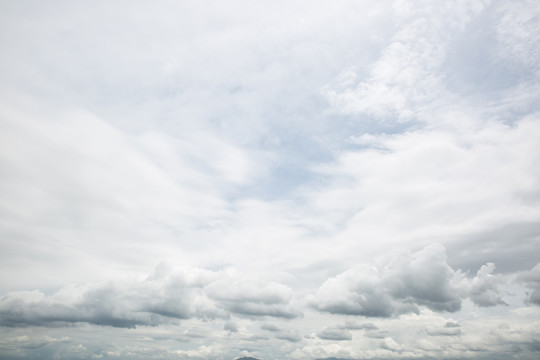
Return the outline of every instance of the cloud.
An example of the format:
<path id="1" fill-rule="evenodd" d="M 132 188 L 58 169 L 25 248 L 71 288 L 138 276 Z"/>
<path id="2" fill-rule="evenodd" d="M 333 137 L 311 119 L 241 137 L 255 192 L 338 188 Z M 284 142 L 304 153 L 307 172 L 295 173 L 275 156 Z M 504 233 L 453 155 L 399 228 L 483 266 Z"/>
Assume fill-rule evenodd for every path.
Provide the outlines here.
<path id="1" fill-rule="evenodd" d="M 290 289 L 278 283 L 262 284 L 258 282 L 239 279 L 223 273 L 191 268 L 172 269 L 164 266 L 160 266 L 142 282 L 112 282 L 101 284 L 63 288 L 55 294 L 47 296 L 37 290 L 29 292 L 11 292 L 2 297 L 0 301 L 0 325 L 14 327 L 35 325 L 40 326 L 53 326 L 68 323 L 86 323 L 105 326 L 133 328 L 139 325 L 152 326 L 176 322 L 193 318 L 205 319 L 226 318 L 232 313 L 241 315 L 292 318 L 300 314 L 290 307 Z M 226 330 L 235 331 L 236 327 L 228 321 L 225 326 Z M 225 293 L 219 292 L 227 288 L 237 290 Z"/>
<path id="2" fill-rule="evenodd" d="M 537 358 L 539 290 L 537 271 L 540 224 L 540 160 L 538 6 L 534 0 L 501 1 L 357 0 L 273 2 L 237 0 L 205 4 L 164 0 L 155 5 L 136 0 L 118 4 L 102 1 L 87 5 L 54 1 L 4 2 L 0 5 L 0 219 L 0 359 L 205 358 L 231 359 L 237 356 L 303 359 Z M 146 276 L 160 261 L 184 265 L 180 270 L 161 266 Z"/>
<path id="3" fill-rule="evenodd" d="M 215 357 L 219 357 L 223 355 L 223 348 L 216 346 L 208 346 L 202 345 L 196 349 L 190 350 L 179 350 L 173 351 L 171 355 L 176 356 L 181 358 L 198 359 L 206 359 Z"/>
<path id="4" fill-rule="evenodd" d="M 224 330 L 232 332 L 238 332 L 238 328 L 236 324 L 237 323 L 235 323 L 231 321 L 227 321 L 224 325 Z"/>
<path id="5" fill-rule="evenodd" d="M 517 277 L 518 281 L 525 284 L 532 291 L 528 293 L 528 298 L 527 296 L 526 302 L 536 305 L 540 305 L 540 264 L 536 264 L 531 270 L 524 272 Z"/>
<path id="6" fill-rule="evenodd" d="M 481 115 L 446 113 L 443 109 L 435 115 L 449 120 L 471 118 L 467 123 L 470 129 L 464 128 L 454 122 L 396 134 L 377 134 L 377 147 L 353 149 L 340 153 L 336 162 L 316 168 L 330 180 L 326 186 L 314 189 L 309 195 L 309 203 L 313 210 L 336 225 L 336 249 L 343 249 L 342 259 L 350 268 L 355 261 L 354 257 L 381 254 L 389 248 L 424 246 L 433 241 L 444 243 L 450 256 L 449 263 L 464 270 L 475 269 L 488 262 L 501 263 L 504 271 L 521 270 L 537 262 L 531 249 L 540 250 L 535 240 L 538 229 L 538 179 L 540 174 L 536 166 L 540 149 L 532 134 L 540 134 L 540 126 L 536 115 L 519 119 L 512 125 L 490 120 Z M 500 252 L 503 247 L 518 257 L 524 259 L 524 263 L 516 263 Z M 520 241 L 509 241 L 514 238 Z"/>
<path id="7" fill-rule="evenodd" d="M 11 338 L 3 339 L 2 344 L 5 347 L 12 348 L 33 349 L 37 349 L 42 348 L 50 344 L 68 343 L 72 340 L 67 336 L 60 338 L 53 337 L 45 335 L 41 336 L 30 337 L 26 335 L 24 335 Z"/>
<path id="8" fill-rule="evenodd" d="M 496 266 L 492 263 L 488 263 L 481 267 L 474 278 L 469 280 L 466 291 L 473 302 L 479 306 L 484 306 L 507 305 L 500 296 L 501 287 L 505 282 L 503 277 L 493 275 Z"/>
<path id="9" fill-rule="evenodd" d="M 284 285 L 273 282 L 267 283 L 263 285 L 256 281 L 250 280 L 245 280 L 231 281 L 229 278 L 224 280 L 215 282 L 206 287 L 206 291 L 210 297 L 216 300 L 228 311 L 236 314 L 250 316 L 266 316 L 279 317 L 291 319 L 299 316 L 302 314 L 291 305 L 292 293 L 291 289 Z"/>
<path id="10" fill-rule="evenodd" d="M 176 320 L 185 319 L 195 316 L 216 316 L 220 313 L 211 305 L 207 307 L 209 301 L 205 299 L 199 283 L 191 281 L 181 274 L 155 277 L 155 274 L 144 281 L 132 283 L 109 283 L 76 287 L 67 287 L 50 296 L 46 296 L 38 291 L 34 291 L 31 296 L 26 292 L 9 293 L 0 300 L 0 322 L 5 326 L 26 326 L 31 325 L 52 326 L 56 324 L 84 322 L 97 325 L 132 328 L 138 325 L 156 325 Z"/>
<path id="11" fill-rule="evenodd" d="M 392 259 L 389 264 L 381 270 L 374 267 L 359 267 L 352 269 L 329 280 L 320 287 L 312 301 L 313 306 L 319 310 L 338 314 L 359 315 L 377 317 L 385 317 L 408 312 L 418 312 L 417 305 L 424 305 L 435 310 L 458 311 L 461 305 L 460 298 L 452 284 L 455 280 L 455 274 L 446 263 L 444 249 L 440 246 L 433 246 L 412 254 L 407 254 Z"/>
<path id="12" fill-rule="evenodd" d="M 7 154 L 0 159 L 2 166 L 11 169 L 8 176 L 1 179 L 3 203 L 17 200 L 6 215 L 6 221 L 16 229 L 10 238 L 26 240 L 13 242 L 9 246 L 13 254 L 23 254 L 27 245 L 34 249 L 33 262 L 60 264 L 64 266 L 47 266 L 48 270 L 41 275 L 53 287 L 75 282 L 81 275 L 96 281 L 106 279 L 111 275 L 109 265 L 117 263 L 119 250 L 124 247 L 132 249 L 122 262 L 147 268 L 171 257 L 184 258 L 178 249 L 188 247 L 192 249 L 196 243 L 190 236 L 196 229 L 207 228 L 207 233 L 226 222 L 230 213 L 227 202 L 221 198 L 221 186 L 214 179 L 218 178 L 230 183 L 248 181 L 255 168 L 246 174 L 244 170 L 236 170 L 237 164 L 251 161 L 246 151 L 222 139 L 218 140 L 210 134 L 196 134 L 190 139 L 180 139 L 155 130 L 135 135 L 117 128 L 90 111 L 81 108 L 46 110 L 48 106 L 37 100 L 31 109 L 13 109 L 9 106 L 0 106 L 2 117 L 2 151 Z M 25 273 L 25 267 L 6 258 L 7 263 Z M 40 228 L 19 226 L 26 222 L 45 225 Z M 175 241 L 180 233 L 184 235 L 182 245 Z M 38 286 L 42 281 L 32 284 L 25 284 L 25 288 Z M 49 239 L 58 246 L 45 246 Z M 216 162 L 215 153 L 220 153 L 220 160 Z M 154 246 L 149 246 L 148 239 L 153 239 Z M 73 268 L 70 272 L 62 271 L 66 267 Z M 94 270 L 82 269 L 90 265 Z"/>
<path id="13" fill-rule="evenodd" d="M 266 330 L 272 332 L 276 332 L 281 330 L 278 326 L 271 324 L 263 324 L 262 326 L 261 324 L 261 329 Z"/>
<path id="14" fill-rule="evenodd" d="M 540 69 L 538 61 L 540 42 L 540 26 L 536 20 L 540 14 L 540 6 L 535 1 L 527 0 L 523 0 L 515 2 L 512 7 L 504 3 L 498 10 L 501 16 L 497 29 L 497 35 L 499 55 L 506 61 L 510 62 L 521 68 L 525 67 L 529 70 L 533 70 L 533 75 L 540 76 Z"/>
<path id="15" fill-rule="evenodd" d="M 328 327 L 317 333 L 317 337 L 324 340 L 335 340 L 339 341 L 344 340 L 352 340 L 352 334 L 349 330 L 341 328 L 336 328 Z"/>
<path id="16" fill-rule="evenodd" d="M 431 326 L 426 329 L 427 334 L 431 336 L 456 336 L 461 334 L 461 329 L 459 325 L 455 323 L 447 322 L 444 327 L 435 327 Z"/>
<path id="17" fill-rule="evenodd" d="M 384 338 L 381 344 L 382 348 L 395 352 L 397 352 L 401 350 L 401 346 L 391 337 L 387 337 L 385 338 Z"/>
<path id="18" fill-rule="evenodd" d="M 380 331 L 375 331 L 367 333 L 364 336 L 368 338 L 379 339 L 384 339 L 387 337 L 388 337 L 389 332 L 385 330 L 378 330 Z"/>
<path id="19" fill-rule="evenodd" d="M 460 327 L 460 325 L 458 323 L 449 321 L 443 326 L 446 328 L 451 328 Z"/>
<path id="20" fill-rule="evenodd" d="M 399 318 L 377 320 L 388 330 L 368 333 L 353 337 L 353 341 L 324 341 L 317 338 L 308 338 L 293 354 L 293 358 L 326 358 L 330 357 L 352 359 L 378 359 L 401 358 L 405 359 L 428 358 L 456 359 L 468 356 L 475 359 L 493 358 L 499 360 L 524 356 L 531 359 L 535 358 L 535 334 L 539 333 L 535 328 L 538 321 L 536 309 L 528 308 L 522 312 L 504 315 L 500 312 L 486 316 L 485 308 L 469 308 L 458 315 L 464 317 L 463 323 L 458 327 L 456 321 L 426 310 L 419 315 L 404 315 Z"/>
<path id="21" fill-rule="evenodd" d="M 349 69 L 341 75 L 342 83 L 337 89 L 325 89 L 325 94 L 332 105 L 346 113 L 363 113 L 381 119 L 392 121 L 408 121 L 418 118 L 418 113 L 446 93 L 441 80 L 441 75 L 438 68 L 443 64 L 447 47 L 452 35 L 462 29 L 472 16 L 480 12 L 484 6 L 483 2 L 476 2 L 474 5 L 453 1 L 451 5 L 443 10 L 421 2 L 417 3 L 397 2 L 394 5 L 396 12 L 401 15 L 402 27 L 394 36 L 382 53 L 378 61 L 373 64 L 368 79 L 353 85 Z"/>
<path id="22" fill-rule="evenodd" d="M 348 321 L 338 326 L 339 328 L 351 330 L 364 330 L 369 331 L 374 330 L 378 330 L 378 327 L 373 324 L 369 322 L 361 323 L 357 323 L 352 321 Z"/>
<path id="23" fill-rule="evenodd" d="M 296 331 L 292 330 L 288 330 L 284 331 L 281 331 L 276 334 L 275 337 L 280 340 L 283 340 L 294 343 L 300 342 L 302 340 L 302 336 Z"/>
<path id="24" fill-rule="evenodd" d="M 321 311 L 335 314 L 358 315 L 373 317 L 387 317 L 408 313 L 418 313 L 420 305 L 435 311 L 455 312 L 460 310 L 462 298 L 469 297 L 479 306 L 492 306 L 504 303 L 498 294 L 500 281 L 490 273 L 494 270 L 493 264 L 489 264 L 479 270 L 477 276 L 470 280 L 465 278 L 464 274 L 459 271 L 455 271 L 447 264 L 445 250 L 442 245 L 432 245 L 414 253 L 405 253 L 394 257 L 382 268 L 363 266 L 356 267 L 326 281 L 310 299 L 312 306 Z"/>

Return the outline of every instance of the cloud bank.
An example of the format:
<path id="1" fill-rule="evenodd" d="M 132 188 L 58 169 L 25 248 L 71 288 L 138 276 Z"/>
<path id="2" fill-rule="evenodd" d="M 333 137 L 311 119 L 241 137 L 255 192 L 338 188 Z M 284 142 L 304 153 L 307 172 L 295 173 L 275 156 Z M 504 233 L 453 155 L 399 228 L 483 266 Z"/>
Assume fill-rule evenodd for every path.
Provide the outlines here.
<path id="1" fill-rule="evenodd" d="M 294 318 L 302 313 L 291 304 L 291 289 L 281 284 L 273 283 L 267 284 L 255 281 L 236 279 L 226 274 L 199 269 L 179 269 L 175 270 L 159 267 L 143 281 L 74 286 L 64 288 L 49 297 L 37 290 L 9 293 L 0 300 L 0 324 L 4 326 L 61 326 L 65 323 L 76 323 L 83 322 L 97 325 L 132 328 L 138 325 L 155 326 L 193 318 L 206 319 L 229 318 L 232 314 L 242 316 Z"/>
<path id="2" fill-rule="evenodd" d="M 162 265 L 142 281 L 135 281 L 73 286 L 63 288 L 54 294 L 47 296 L 38 290 L 8 293 L 0 301 L 0 325 L 13 327 L 26 326 L 60 326 L 66 323 L 86 323 L 106 326 L 130 328 L 137 326 L 155 326 L 195 318 L 203 320 L 228 319 L 232 316 L 254 318 L 275 318 L 292 319 L 302 316 L 300 304 L 306 301 L 316 310 L 334 314 L 381 318 L 411 313 L 419 314 L 423 307 L 433 311 L 454 313 L 461 309 L 463 299 L 468 298 L 477 306 L 486 307 L 506 304 L 501 297 L 503 286 L 509 281 L 502 275 L 494 274 L 494 264 L 483 265 L 473 278 L 462 272 L 453 270 L 447 263 L 445 250 L 442 245 L 432 245 L 414 253 L 405 253 L 392 257 L 381 269 L 374 266 L 358 266 L 325 281 L 313 295 L 308 295 L 305 299 L 286 285 L 273 282 L 267 283 L 224 272 L 216 272 L 202 269 L 184 268 L 175 269 Z M 335 328 L 327 328 L 316 335 L 322 339 L 350 339 L 350 330 L 373 330 L 378 328 L 370 323 L 360 324 L 349 322 Z M 284 331 L 272 324 L 264 324 L 261 329 L 277 333 L 278 338 L 299 341 L 299 335 Z M 529 272 L 521 275 L 517 279 L 535 290 L 537 266 Z M 534 291 L 527 301 L 537 304 Z M 237 330 L 236 326 L 226 323 L 227 330 Z"/>

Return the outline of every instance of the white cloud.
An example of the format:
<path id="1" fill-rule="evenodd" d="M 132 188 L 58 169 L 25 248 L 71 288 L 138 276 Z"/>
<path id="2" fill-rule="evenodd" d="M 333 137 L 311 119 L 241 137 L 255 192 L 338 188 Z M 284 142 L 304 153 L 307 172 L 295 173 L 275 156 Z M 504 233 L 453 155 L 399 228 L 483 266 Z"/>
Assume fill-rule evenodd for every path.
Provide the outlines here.
<path id="1" fill-rule="evenodd" d="M 206 3 L 163 1 L 151 4 L 138 1 L 115 3 L 16 2 L 0 4 L 0 129 L 0 355 L 1 359 L 157 358 L 293 358 L 310 360 L 331 357 L 346 359 L 379 358 L 534 358 L 538 349 L 538 263 L 540 219 L 538 68 L 538 6 L 532 1 L 380 1 L 213 1 Z M 180 264 L 173 269 L 158 263 Z"/>
<path id="2" fill-rule="evenodd" d="M 462 237 L 520 223 L 538 223 L 538 174 L 537 167 L 538 142 L 533 140 L 540 129 L 536 116 L 529 116 L 511 126 L 495 122 L 485 122 L 476 129 L 445 128 L 425 129 L 390 135 L 379 135 L 377 148 L 346 151 L 340 154 L 337 162 L 316 169 L 331 179 L 322 187 L 316 188 L 308 194 L 310 210 L 320 212 L 322 218 L 340 226 L 335 232 L 334 251 L 342 247 L 340 260 L 352 264 L 357 253 L 367 258 L 382 253 L 390 246 L 409 247 L 405 244 L 424 245 L 434 241 L 441 242 L 449 248 L 455 241 L 460 247 L 477 246 L 483 250 L 476 253 L 476 260 L 486 263 L 507 240 L 507 236 L 474 242 L 461 241 Z M 528 246 L 536 247 L 532 239 L 529 245 L 522 248 L 514 247 L 528 263 L 535 261 Z M 475 269 L 476 265 L 462 264 L 467 269 Z"/>
<path id="3" fill-rule="evenodd" d="M 537 19 L 540 14 L 540 7 L 536 1 L 525 0 L 516 2 L 510 6 L 506 3 L 502 4 L 498 10 L 501 17 L 497 27 L 497 37 L 500 56 L 506 61 L 513 63 L 519 67 L 525 66 L 536 76 L 540 75 L 538 64 L 539 49 L 540 43 L 540 26 Z"/>
<path id="4" fill-rule="evenodd" d="M 445 90 L 441 82 L 441 75 L 438 70 L 444 59 L 447 46 L 453 34 L 461 31 L 470 18 L 481 11 L 485 2 L 480 1 L 469 3 L 459 1 L 449 2 L 439 7 L 427 2 L 395 1 L 395 11 L 402 15 L 401 22 L 405 24 L 394 36 L 391 42 L 384 50 L 380 58 L 372 65 L 369 78 L 354 85 L 350 85 L 350 76 L 346 76 L 341 85 L 342 89 L 326 89 L 325 92 L 330 102 L 339 109 L 347 113 L 364 113 L 382 119 L 392 118 L 401 121 L 415 120 L 420 112 L 432 102 L 445 95 Z"/>

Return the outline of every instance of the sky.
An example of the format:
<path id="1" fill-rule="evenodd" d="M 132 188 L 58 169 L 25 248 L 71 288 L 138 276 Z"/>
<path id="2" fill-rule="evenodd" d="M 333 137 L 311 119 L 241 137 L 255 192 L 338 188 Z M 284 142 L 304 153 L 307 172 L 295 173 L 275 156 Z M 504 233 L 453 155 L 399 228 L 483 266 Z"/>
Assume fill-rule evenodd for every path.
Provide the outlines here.
<path id="1" fill-rule="evenodd" d="M 540 344 L 540 1 L 471 0 L 197 1 L 22 1 L 0 1 L 0 359 L 151 359 L 230 360 L 247 356 L 265 360 L 368 359 L 539 359 Z"/>

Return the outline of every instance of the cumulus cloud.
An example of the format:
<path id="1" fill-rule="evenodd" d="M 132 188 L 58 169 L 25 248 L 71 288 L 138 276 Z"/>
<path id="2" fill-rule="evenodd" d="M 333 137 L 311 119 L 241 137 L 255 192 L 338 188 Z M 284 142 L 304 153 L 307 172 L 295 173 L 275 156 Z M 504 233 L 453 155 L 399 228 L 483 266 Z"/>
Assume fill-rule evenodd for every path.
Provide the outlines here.
<path id="1" fill-rule="evenodd" d="M 489 263 L 482 266 L 478 271 L 475 277 L 471 279 L 463 280 L 466 284 L 465 287 L 467 287 L 466 292 L 474 303 L 479 306 L 484 306 L 507 305 L 506 301 L 503 301 L 500 295 L 502 285 L 506 282 L 503 277 L 494 275 L 495 266 L 493 263 Z"/>
<path id="2" fill-rule="evenodd" d="M 324 340 L 335 340 L 339 341 L 344 340 L 352 340 L 352 334 L 349 330 L 335 327 L 335 328 L 332 327 L 328 327 L 317 333 L 317 337 Z"/>
<path id="3" fill-rule="evenodd" d="M 154 275 L 141 282 L 129 283 L 112 283 L 64 288 L 50 296 L 46 296 L 38 291 L 34 291 L 31 296 L 26 292 L 9 293 L 0 300 L 0 322 L 4 325 L 10 326 L 33 325 L 53 325 L 57 323 L 70 323 L 85 322 L 98 325 L 105 325 L 117 327 L 134 327 L 138 325 L 155 325 L 176 319 L 187 319 L 193 316 L 215 316 L 220 314 L 213 304 L 209 305 L 209 301 L 201 291 L 202 285 L 198 280 L 185 278 L 184 274 L 161 276 Z"/>
<path id="4" fill-rule="evenodd" d="M 276 334 L 275 337 L 280 340 L 283 340 L 294 343 L 299 342 L 302 340 L 302 336 L 296 331 L 292 330 L 284 330 L 286 331 L 281 331 Z"/>
<path id="5" fill-rule="evenodd" d="M 63 288 L 53 295 L 46 296 L 38 290 L 7 293 L 0 301 L 0 324 L 7 326 L 25 326 L 32 325 L 53 326 L 57 324 L 84 322 L 97 325 L 132 328 L 138 325 L 153 326 L 192 318 L 209 319 L 229 317 L 232 312 L 241 315 L 293 318 L 299 314 L 290 309 L 290 289 L 283 285 L 275 283 L 263 285 L 255 281 L 247 281 L 232 278 L 227 274 L 200 269 L 186 268 L 175 270 L 161 266 L 144 280 L 139 282 L 113 282 L 102 284 Z M 226 330 L 237 331 L 235 324 L 228 322 L 225 326 Z M 225 295 L 222 291 L 227 288 L 237 289 Z"/>
<path id="6" fill-rule="evenodd" d="M 540 264 L 536 264 L 531 270 L 524 272 L 518 276 L 517 280 L 525 284 L 530 290 L 527 297 L 526 302 L 536 305 L 540 305 Z"/>
<path id="7" fill-rule="evenodd" d="M 252 280 L 248 280 L 230 281 L 229 278 L 224 280 L 219 280 L 206 287 L 206 291 L 210 297 L 218 301 L 227 311 L 241 315 L 252 316 L 269 316 L 287 318 L 293 318 L 299 316 L 300 312 L 291 305 L 292 291 L 288 286 L 273 282 L 262 284 Z"/>
<path id="8" fill-rule="evenodd" d="M 461 307 L 461 302 L 464 297 L 469 297 L 480 306 L 493 306 L 503 303 L 498 293 L 500 281 L 490 274 L 494 270 L 493 263 L 482 267 L 472 280 L 466 279 L 462 272 L 453 270 L 447 263 L 444 246 L 439 245 L 431 245 L 415 253 L 405 253 L 392 258 L 383 268 L 360 266 L 345 272 L 325 282 L 310 299 L 312 306 L 321 311 L 337 314 L 358 315 L 373 317 L 387 317 L 407 313 L 418 313 L 420 305 L 435 311 L 457 312 Z"/>

